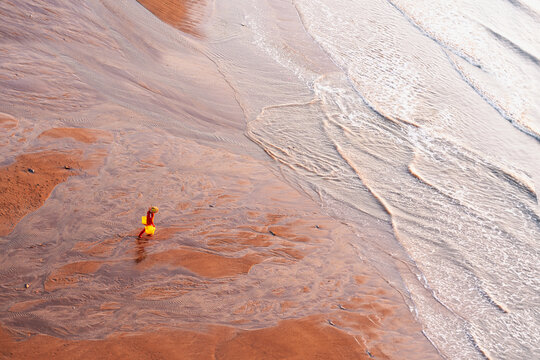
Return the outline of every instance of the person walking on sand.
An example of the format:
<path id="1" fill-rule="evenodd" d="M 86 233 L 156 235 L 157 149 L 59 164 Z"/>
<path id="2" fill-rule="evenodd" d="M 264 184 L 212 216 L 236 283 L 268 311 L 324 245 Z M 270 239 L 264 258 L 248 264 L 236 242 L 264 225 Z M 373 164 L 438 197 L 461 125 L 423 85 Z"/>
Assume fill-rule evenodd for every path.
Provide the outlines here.
<path id="1" fill-rule="evenodd" d="M 139 233 L 138 238 L 141 238 L 144 232 L 150 236 L 153 236 L 155 229 L 154 218 L 155 214 L 159 211 L 158 207 L 154 206 L 153 206 L 148 209 L 147 215 L 142 217 L 142 222 L 145 226 L 145 228 Z"/>

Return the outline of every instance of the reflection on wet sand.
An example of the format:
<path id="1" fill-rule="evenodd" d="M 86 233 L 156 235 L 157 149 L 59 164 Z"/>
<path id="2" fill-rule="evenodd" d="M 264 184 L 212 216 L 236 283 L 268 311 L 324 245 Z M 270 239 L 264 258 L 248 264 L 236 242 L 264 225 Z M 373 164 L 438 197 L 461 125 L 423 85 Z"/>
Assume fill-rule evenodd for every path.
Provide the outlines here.
<path id="1" fill-rule="evenodd" d="M 138 264 L 144 260 L 147 256 L 146 247 L 148 244 L 149 240 L 145 238 L 136 238 L 136 253 L 137 255 L 135 259 L 135 263 Z"/>

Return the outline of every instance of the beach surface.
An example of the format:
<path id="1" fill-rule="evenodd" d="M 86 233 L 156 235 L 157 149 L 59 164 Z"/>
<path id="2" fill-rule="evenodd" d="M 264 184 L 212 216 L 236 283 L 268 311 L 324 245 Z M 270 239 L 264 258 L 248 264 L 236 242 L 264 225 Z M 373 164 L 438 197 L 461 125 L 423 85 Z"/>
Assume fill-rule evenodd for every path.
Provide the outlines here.
<path id="1" fill-rule="evenodd" d="M 331 215 L 274 166 L 276 157 L 262 150 L 244 134 L 265 100 L 260 94 L 290 97 L 295 87 L 275 87 L 284 75 L 272 72 L 273 62 L 243 58 L 259 77 L 262 71 L 276 84 L 253 81 L 243 89 L 256 88 L 249 103 L 230 84 L 246 82 L 251 68 L 227 72 L 228 55 L 238 52 L 235 44 L 245 41 L 223 24 L 232 17 L 219 9 L 221 4 L 208 1 L 105 1 L 100 2 L 18 1 L 0 3 L 2 46 L 0 53 L 0 127 L 4 134 L 0 147 L 0 359 L 156 358 L 171 359 L 435 359 L 441 357 L 423 332 L 410 307 L 409 295 L 366 257 L 361 243 L 378 235 L 377 225 L 361 230 Z M 316 46 L 310 44 L 299 23 L 286 29 L 319 69 L 333 67 Z M 148 206 L 159 206 L 154 237 L 137 238 Z M 209 44 L 220 44 L 223 56 L 210 56 Z M 241 32 L 245 24 L 233 22 Z"/>

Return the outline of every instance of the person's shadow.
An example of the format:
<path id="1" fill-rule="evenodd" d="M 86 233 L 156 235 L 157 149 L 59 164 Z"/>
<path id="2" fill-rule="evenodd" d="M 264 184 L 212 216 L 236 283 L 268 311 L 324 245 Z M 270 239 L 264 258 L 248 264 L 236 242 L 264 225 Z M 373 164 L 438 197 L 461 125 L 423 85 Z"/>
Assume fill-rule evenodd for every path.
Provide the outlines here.
<path id="1" fill-rule="evenodd" d="M 147 254 L 146 249 L 145 249 L 149 242 L 148 239 L 144 238 L 137 238 L 136 241 L 136 251 L 137 257 L 136 255 L 135 261 L 137 264 L 141 262 L 146 258 Z"/>

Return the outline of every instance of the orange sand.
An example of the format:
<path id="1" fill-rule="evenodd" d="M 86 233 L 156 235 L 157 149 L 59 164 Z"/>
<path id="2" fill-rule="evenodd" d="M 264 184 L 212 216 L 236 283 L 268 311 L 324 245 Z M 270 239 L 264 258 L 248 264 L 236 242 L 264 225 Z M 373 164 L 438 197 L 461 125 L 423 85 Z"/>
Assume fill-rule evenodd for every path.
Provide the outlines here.
<path id="1" fill-rule="evenodd" d="M 105 258 L 110 256 L 114 248 L 115 244 L 117 244 L 120 239 L 118 238 L 112 238 L 114 239 L 109 239 L 102 241 L 95 241 L 91 243 L 77 243 L 73 250 L 79 251 L 86 254 L 94 257 Z"/>
<path id="2" fill-rule="evenodd" d="M 65 287 L 72 286 L 78 281 L 78 275 L 84 274 L 88 274 L 96 272 L 102 265 L 100 262 L 92 261 L 85 261 L 83 262 L 71 263 L 66 265 L 62 267 L 58 270 L 49 275 L 45 281 L 44 286 L 45 291 L 52 291 L 61 288 Z"/>
<path id="3" fill-rule="evenodd" d="M 27 309 L 40 304 L 44 302 L 46 300 L 40 299 L 37 300 L 33 300 L 21 302 L 16 304 L 9 308 L 10 313 L 11 312 L 21 312 L 27 310 Z"/>
<path id="4" fill-rule="evenodd" d="M 197 36 L 201 36 L 197 28 L 203 17 L 206 5 L 206 0 L 136 0 L 157 17 L 172 26 L 186 33 Z"/>
<path id="5" fill-rule="evenodd" d="M 0 211 L 0 216 L 3 220 L 0 224 L 0 237 L 9 234 L 17 223 L 27 214 L 41 207 L 50 195 L 56 185 L 63 182 L 69 177 L 77 174 L 79 169 L 84 169 L 81 151 L 60 152 L 56 151 L 45 151 L 41 152 L 19 155 L 15 163 L 0 169 Z M 28 169 L 33 169 L 34 173 L 29 172 Z M 69 166 L 70 170 L 63 168 Z"/>
<path id="6" fill-rule="evenodd" d="M 57 144 L 53 142 L 47 146 L 47 150 L 19 155 L 14 163 L 0 169 L 0 216 L 3 220 L 0 224 L 0 236 L 4 236 L 10 233 L 18 222 L 27 214 L 41 207 L 57 185 L 65 181 L 71 176 L 79 174 L 81 170 L 85 170 L 95 167 L 106 154 L 102 151 L 95 151 L 85 157 L 80 149 L 76 149 L 68 151 L 54 149 Z M 99 140 L 109 141 L 111 137 L 110 133 L 101 130 L 74 128 L 53 128 L 42 133 L 39 138 L 48 137 L 54 139 L 60 139 L 69 137 L 83 143 L 93 143 Z M 4 114 L 0 116 L 8 122 L 0 122 L 0 124 L 17 124 L 16 120 Z"/>
<path id="7" fill-rule="evenodd" d="M 0 129 L 5 129 L 3 130 L 11 129 L 15 128 L 17 126 L 18 122 L 15 118 L 7 114 L 1 113 L 0 114 Z"/>
<path id="8" fill-rule="evenodd" d="M 43 133 L 39 135 L 40 138 L 44 137 L 57 138 L 72 138 L 77 141 L 89 144 L 97 142 L 99 140 L 103 140 L 110 141 L 112 138 L 110 133 L 106 131 L 94 129 L 72 128 L 53 128 L 43 132 Z"/>
<path id="9" fill-rule="evenodd" d="M 367 350 L 355 337 L 344 332 L 329 324 L 325 317 L 320 315 L 293 320 L 281 321 L 277 326 L 258 330 L 245 331 L 223 326 L 190 326 L 200 331 L 176 330 L 159 330 L 136 335 L 120 334 L 114 335 L 102 340 L 78 341 L 68 341 L 44 335 L 37 335 L 23 342 L 16 342 L 14 337 L 4 330 L 0 329 L 1 355 L 19 359 L 54 358 L 59 360 L 66 359 L 94 358 L 109 359 L 198 359 L 270 359 L 369 359 L 368 351 L 378 359 L 388 359 L 382 350 L 377 349 Z"/>
<path id="10" fill-rule="evenodd" d="M 143 269 L 154 266 L 161 266 L 166 265 L 179 266 L 183 267 L 200 275 L 206 277 L 215 278 L 226 277 L 248 273 L 252 266 L 260 262 L 261 257 L 257 255 L 247 255 L 239 258 L 227 257 L 205 252 L 197 251 L 186 249 L 178 249 L 149 255 L 139 266 Z"/>

